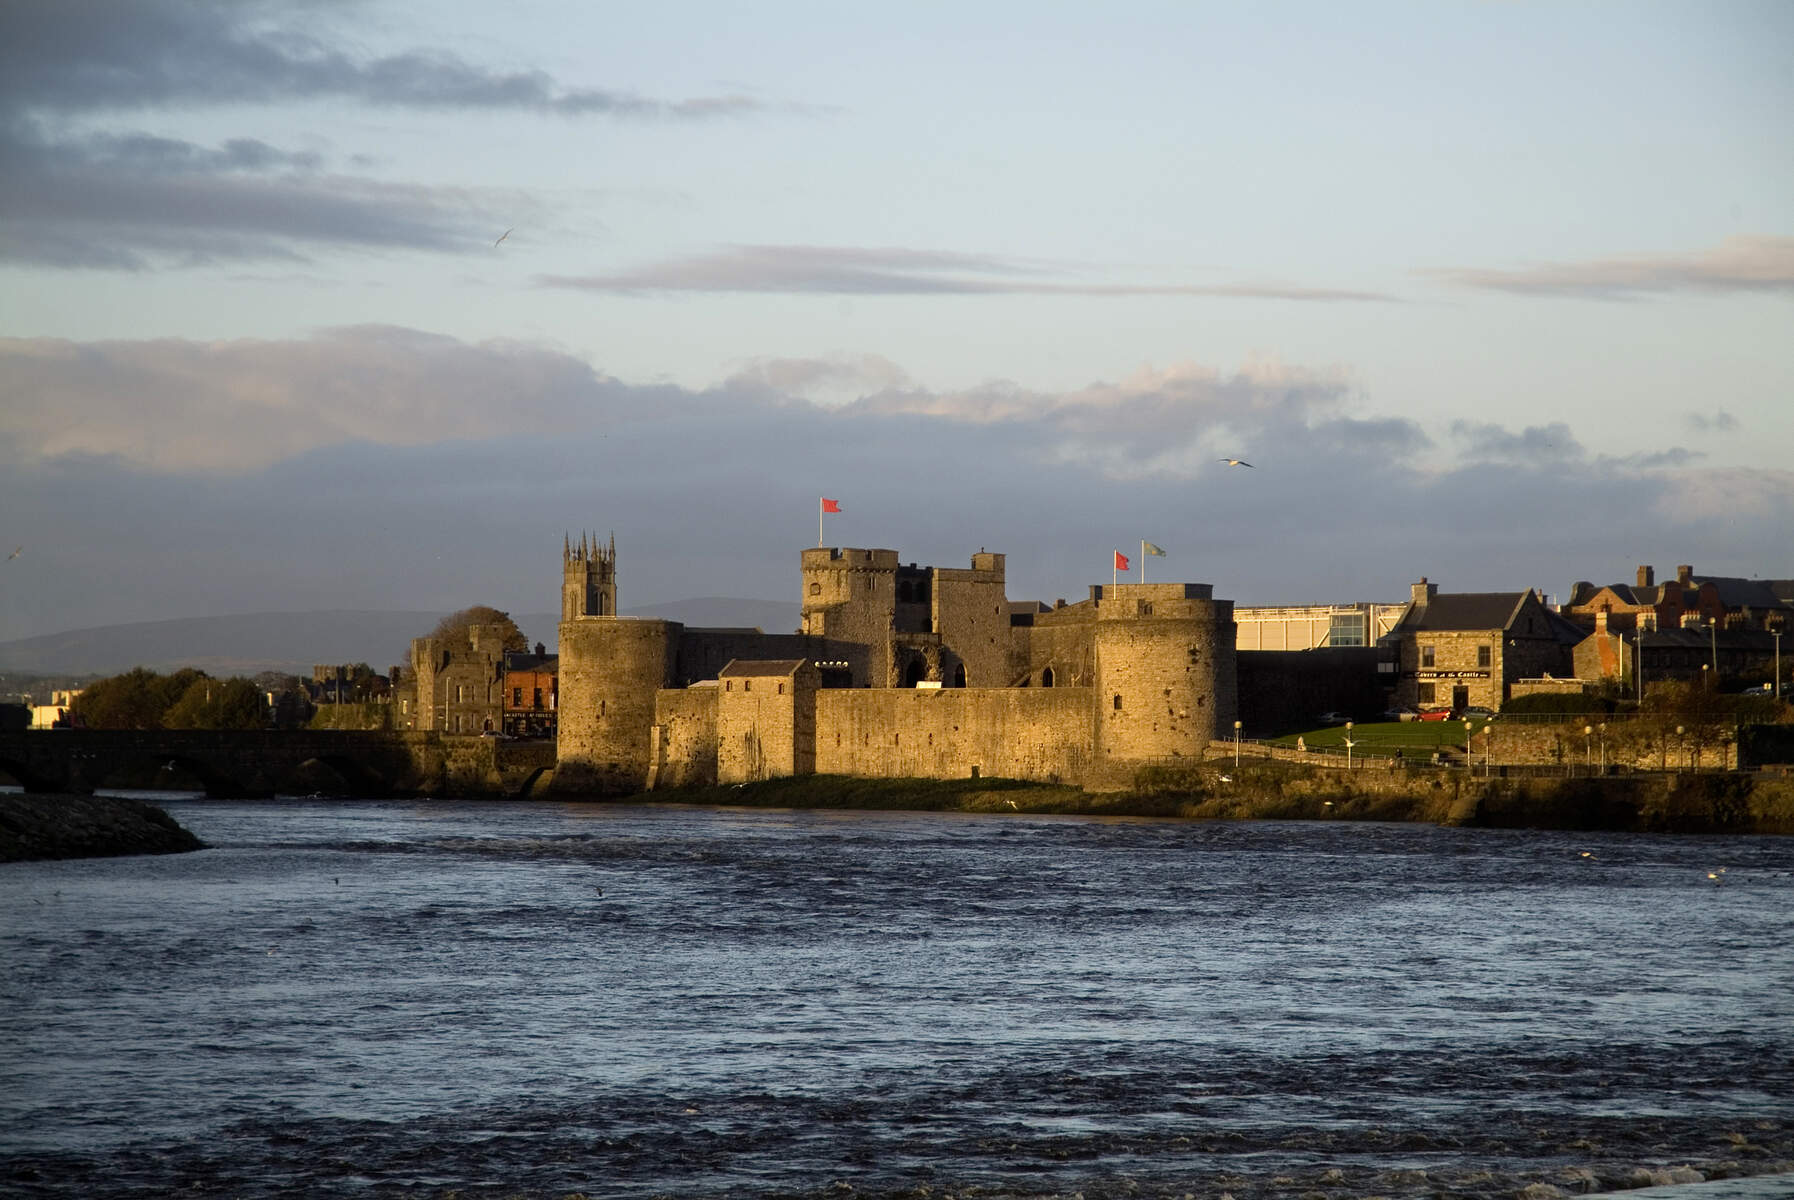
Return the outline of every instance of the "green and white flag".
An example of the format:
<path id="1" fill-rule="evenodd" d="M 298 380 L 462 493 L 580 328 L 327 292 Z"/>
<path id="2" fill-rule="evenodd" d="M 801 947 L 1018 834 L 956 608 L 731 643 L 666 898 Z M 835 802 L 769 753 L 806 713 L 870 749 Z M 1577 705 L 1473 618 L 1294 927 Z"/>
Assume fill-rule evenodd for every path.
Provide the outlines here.
<path id="1" fill-rule="evenodd" d="M 1142 541 L 1142 554 L 1152 556 L 1166 556 L 1165 550 L 1153 543 Z"/>

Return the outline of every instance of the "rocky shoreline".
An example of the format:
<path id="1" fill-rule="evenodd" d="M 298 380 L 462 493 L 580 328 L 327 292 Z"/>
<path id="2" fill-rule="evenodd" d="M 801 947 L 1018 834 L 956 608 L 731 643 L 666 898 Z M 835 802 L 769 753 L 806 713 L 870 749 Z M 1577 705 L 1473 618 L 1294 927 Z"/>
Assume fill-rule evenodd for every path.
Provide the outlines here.
<path id="1" fill-rule="evenodd" d="M 793 808 L 883 809 L 1229 820 L 1349 820 L 1411 822 L 1471 827 L 1593 830 L 1695 834 L 1794 834 L 1794 780 L 1730 772 L 1591 778 L 1483 779 L 1462 771 L 1370 770 L 1352 773 L 1262 760 L 1235 767 L 1223 762 L 1142 770 L 1129 791 L 1092 793 L 1075 787 L 992 779 L 901 779 L 815 776 L 789 777 L 738 785 L 659 790 L 628 797 L 638 803 L 683 803 Z"/>
<path id="2" fill-rule="evenodd" d="M 205 844 L 161 809 L 138 800 L 120 797 L 30 793 L 0 795 L 0 862 L 187 852 L 205 848 Z"/>

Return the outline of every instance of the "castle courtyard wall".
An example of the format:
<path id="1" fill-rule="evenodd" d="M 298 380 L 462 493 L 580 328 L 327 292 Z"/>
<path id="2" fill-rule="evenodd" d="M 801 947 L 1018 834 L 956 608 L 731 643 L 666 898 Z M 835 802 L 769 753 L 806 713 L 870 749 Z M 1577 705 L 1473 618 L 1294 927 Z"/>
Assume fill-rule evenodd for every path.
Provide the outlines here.
<path id="1" fill-rule="evenodd" d="M 816 772 L 869 777 L 963 778 L 973 775 L 1071 783 L 1082 781 L 1093 759 L 1092 692 L 1089 688 L 825 689 L 816 694 Z"/>
<path id="2" fill-rule="evenodd" d="M 650 739 L 655 752 L 646 787 L 653 788 L 714 785 L 717 781 L 717 732 L 718 688 L 706 685 L 698 687 L 658 690 L 655 696 L 655 723 Z"/>

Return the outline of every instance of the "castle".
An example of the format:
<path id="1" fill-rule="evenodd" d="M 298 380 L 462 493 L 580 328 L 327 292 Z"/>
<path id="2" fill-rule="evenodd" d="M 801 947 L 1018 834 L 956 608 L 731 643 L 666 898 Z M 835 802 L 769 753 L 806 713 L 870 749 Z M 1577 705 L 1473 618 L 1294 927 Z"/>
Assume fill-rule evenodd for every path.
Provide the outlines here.
<path id="1" fill-rule="evenodd" d="M 688 784 L 725 784 L 811 773 L 888 777 L 1001 777 L 1088 784 L 1149 762 L 1200 757 L 1212 738 L 1232 736 L 1236 715 L 1235 629 L 1231 601 L 1215 601 L 1209 584 L 1093 584 L 1085 601 L 1052 606 L 1007 600 L 1004 555 L 979 551 L 966 569 L 905 565 L 894 550 L 822 547 L 802 551 L 802 630 L 770 635 L 757 629 L 689 628 L 676 621 L 617 616 L 615 544 L 564 542 L 555 790 L 569 792 L 630 792 Z"/>

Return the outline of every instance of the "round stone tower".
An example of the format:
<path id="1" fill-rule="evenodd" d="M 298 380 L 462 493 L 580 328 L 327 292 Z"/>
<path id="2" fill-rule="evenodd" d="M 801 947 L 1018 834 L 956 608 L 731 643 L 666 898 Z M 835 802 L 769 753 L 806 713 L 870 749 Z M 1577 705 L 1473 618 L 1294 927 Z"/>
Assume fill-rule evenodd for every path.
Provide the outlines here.
<path id="1" fill-rule="evenodd" d="M 671 685 L 682 624 L 663 620 L 591 616 L 562 621 L 559 630 L 556 792 L 631 792 L 645 789 L 652 760 L 657 690 Z"/>
<path id="2" fill-rule="evenodd" d="M 1122 760 L 1167 757 L 1199 758 L 1212 738 L 1231 737 L 1236 711 L 1235 629 L 1231 601 L 1214 601 L 1210 584 L 1124 584 L 1101 587 L 1094 632 L 1096 745 L 1101 756 Z"/>

